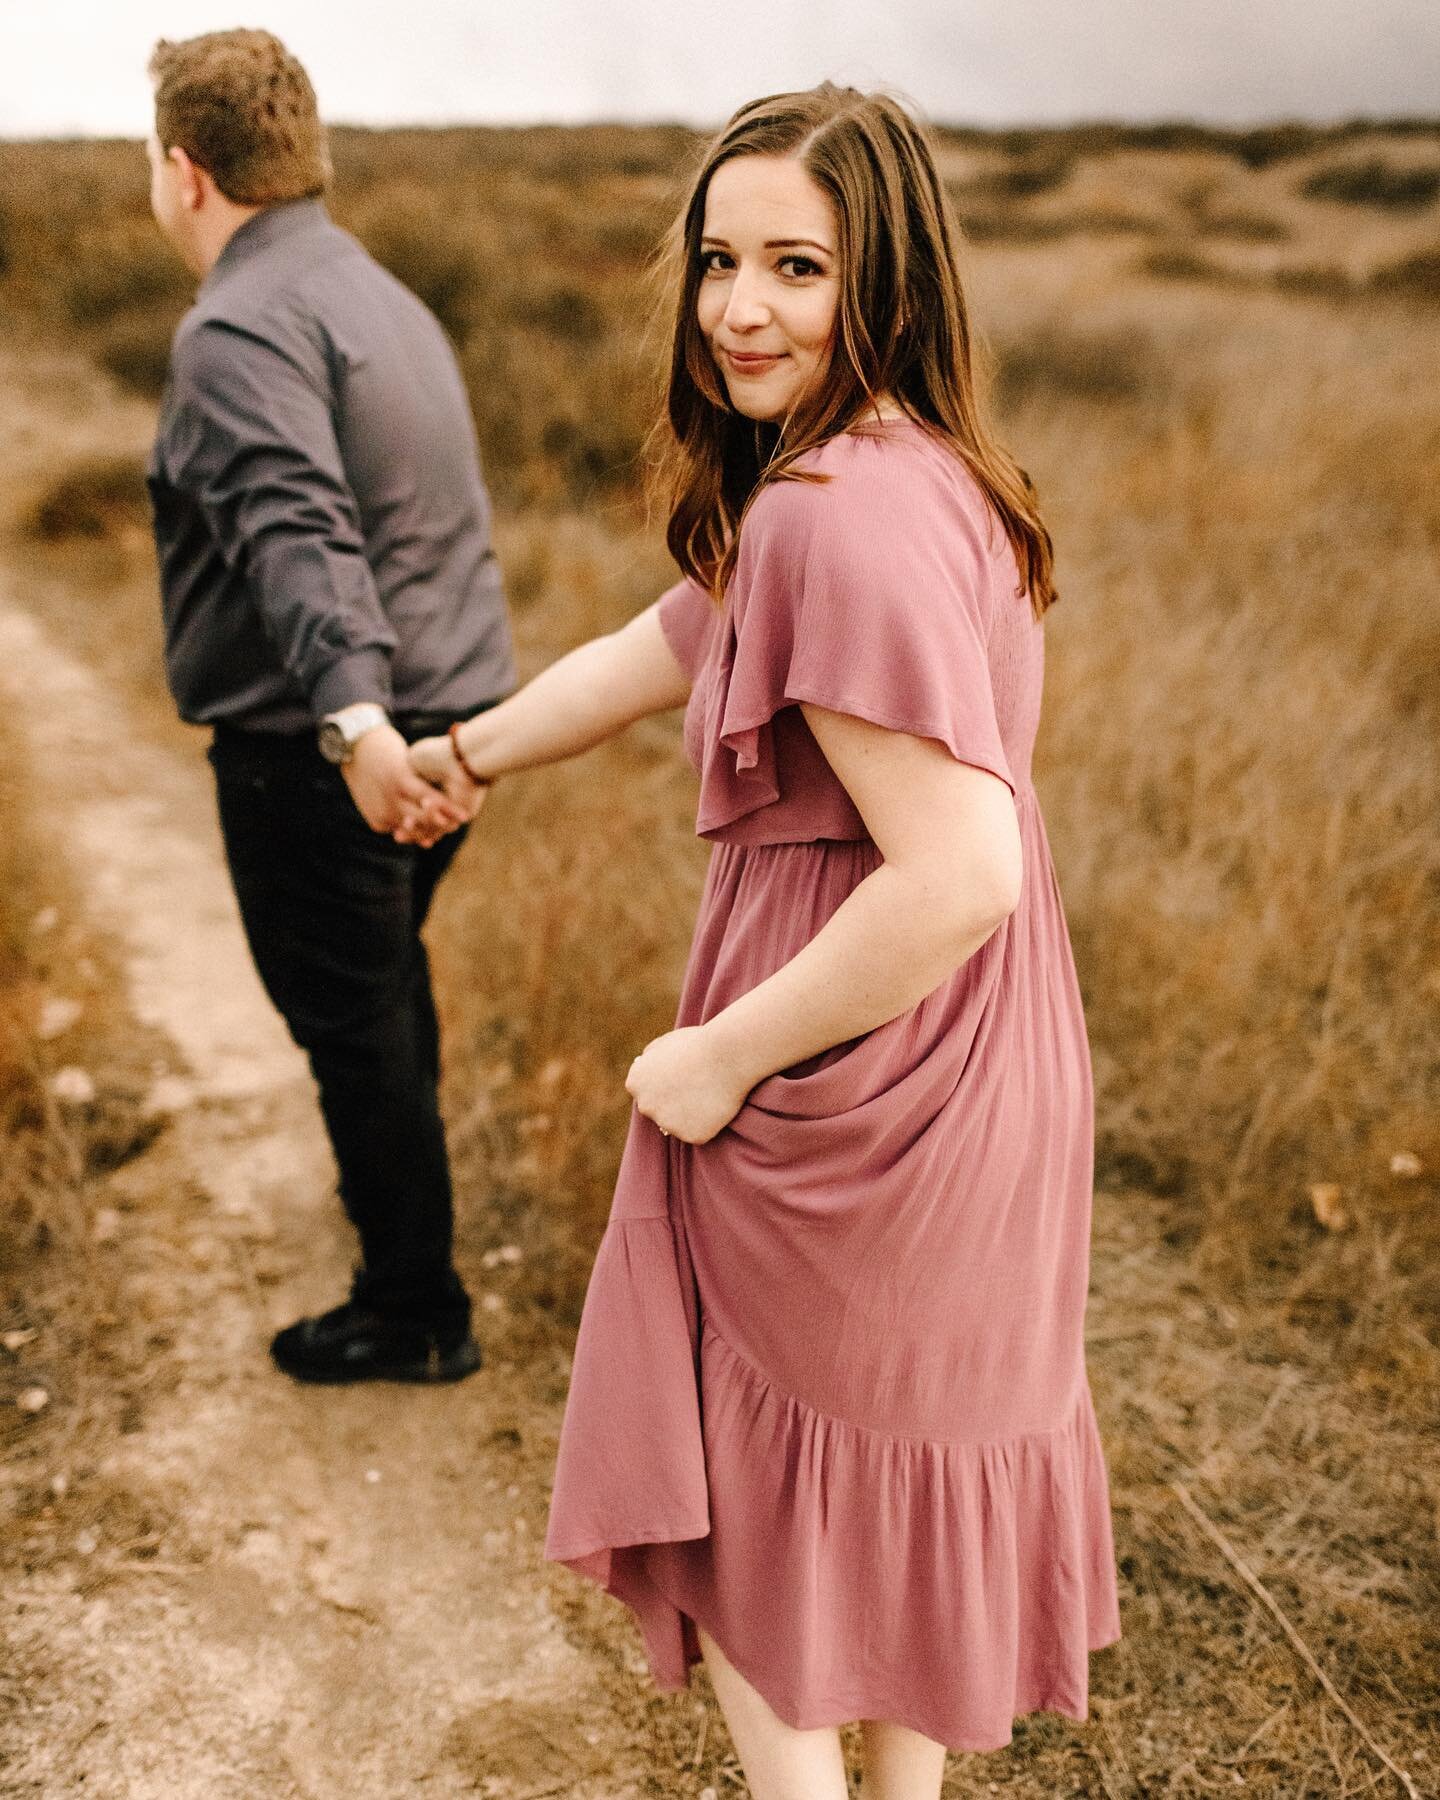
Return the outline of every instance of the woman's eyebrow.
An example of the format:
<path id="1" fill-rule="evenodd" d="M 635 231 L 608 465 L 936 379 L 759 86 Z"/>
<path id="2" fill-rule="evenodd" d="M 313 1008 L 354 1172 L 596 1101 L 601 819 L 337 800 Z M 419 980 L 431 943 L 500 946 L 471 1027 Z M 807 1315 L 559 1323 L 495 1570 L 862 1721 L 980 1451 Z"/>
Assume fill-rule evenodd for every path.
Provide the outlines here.
<path id="1" fill-rule="evenodd" d="M 767 250 L 804 247 L 816 250 L 826 255 L 834 255 L 832 248 L 815 240 L 799 239 L 766 240 L 763 247 Z M 728 240 L 713 234 L 707 233 L 702 236 L 702 244 L 718 248 L 730 249 Z"/>

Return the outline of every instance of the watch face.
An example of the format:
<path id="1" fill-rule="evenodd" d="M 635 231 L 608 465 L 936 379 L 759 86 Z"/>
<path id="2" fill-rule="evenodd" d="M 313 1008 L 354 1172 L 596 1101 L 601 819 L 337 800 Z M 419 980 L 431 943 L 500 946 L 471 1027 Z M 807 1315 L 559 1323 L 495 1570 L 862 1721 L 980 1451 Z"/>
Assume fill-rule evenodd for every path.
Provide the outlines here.
<path id="1" fill-rule="evenodd" d="M 341 764 L 348 760 L 350 748 L 342 728 L 335 720 L 327 720 L 319 728 L 318 737 L 319 747 L 323 756 L 332 763 Z"/>

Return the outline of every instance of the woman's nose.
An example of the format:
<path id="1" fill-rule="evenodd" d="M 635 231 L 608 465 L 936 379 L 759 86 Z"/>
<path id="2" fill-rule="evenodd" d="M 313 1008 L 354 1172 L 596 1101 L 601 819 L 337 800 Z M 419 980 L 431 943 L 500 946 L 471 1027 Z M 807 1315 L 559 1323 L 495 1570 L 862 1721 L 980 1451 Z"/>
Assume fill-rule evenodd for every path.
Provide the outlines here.
<path id="1" fill-rule="evenodd" d="M 767 322 L 770 315 L 760 281 L 742 268 L 732 281 L 724 316 L 726 325 L 734 330 L 754 328 Z"/>

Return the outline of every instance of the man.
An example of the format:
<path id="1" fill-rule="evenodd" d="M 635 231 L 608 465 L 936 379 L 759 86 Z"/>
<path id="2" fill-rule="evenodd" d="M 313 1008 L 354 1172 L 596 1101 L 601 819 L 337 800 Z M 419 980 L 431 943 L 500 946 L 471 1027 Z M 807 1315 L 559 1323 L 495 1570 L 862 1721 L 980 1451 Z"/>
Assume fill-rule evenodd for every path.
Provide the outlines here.
<path id="1" fill-rule="evenodd" d="M 480 1366 L 467 1293 L 452 1264 L 452 1188 L 438 1102 L 438 1029 L 421 930 L 434 892 L 482 798 L 459 803 L 416 777 L 406 745 L 498 701 L 516 685 L 509 625 L 468 403 L 452 352 L 435 318 L 326 215 L 329 166 L 314 93 L 303 68 L 270 33 L 237 29 L 156 45 L 151 201 L 159 226 L 201 284 L 176 336 L 149 477 L 163 598 L 168 679 L 183 718 L 211 726 L 221 828 L 244 927 L 263 983 L 311 1065 L 362 1261 L 345 1304 L 281 1330 L 271 1347 L 278 1366 L 302 1381 L 457 1380 Z"/>

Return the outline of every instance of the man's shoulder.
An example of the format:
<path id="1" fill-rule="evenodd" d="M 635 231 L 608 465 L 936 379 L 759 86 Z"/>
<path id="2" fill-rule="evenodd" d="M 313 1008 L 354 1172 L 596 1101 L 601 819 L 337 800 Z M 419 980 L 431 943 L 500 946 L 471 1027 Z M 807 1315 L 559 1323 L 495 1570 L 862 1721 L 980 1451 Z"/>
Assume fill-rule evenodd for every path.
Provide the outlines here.
<path id="1" fill-rule="evenodd" d="M 298 359 L 309 353 L 323 356 L 337 334 L 348 340 L 370 331 L 386 342 L 399 324 L 403 330 L 441 329 L 426 307 L 350 233 L 326 218 L 301 236 L 270 244 L 201 292 L 180 330 L 211 338 L 224 335 L 226 328 Z"/>
<path id="2" fill-rule="evenodd" d="M 262 333 L 267 321 L 314 310 L 328 291 L 341 292 L 367 258 L 361 246 L 348 234 L 324 220 L 299 236 L 290 236 L 252 251 L 232 266 L 219 265 L 201 290 L 189 316 L 198 328 L 208 323 L 228 324 Z"/>
<path id="3" fill-rule="evenodd" d="M 172 365 L 198 373 L 217 360 L 231 362 L 243 348 L 269 350 L 306 369 L 319 369 L 326 359 L 327 319 L 371 260 L 355 240 L 336 227 L 307 233 L 302 241 L 273 245 L 204 287 L 180 323 L 173 342 Z"/>
<path id="4" fill-rule="evenodd" d="M 171 377 L 187 388 L 206 387 L 241 365 L 257 359 L 267 367 L 271 356 L 280 358 L 310 378 L 322 374 L 326 361 L 324 335 L 314 314 L 291 297 L 277 293 L 264 302 L 237 303 L 229 297 L 203 295 L 182 318 L 171 345 Z"/>

